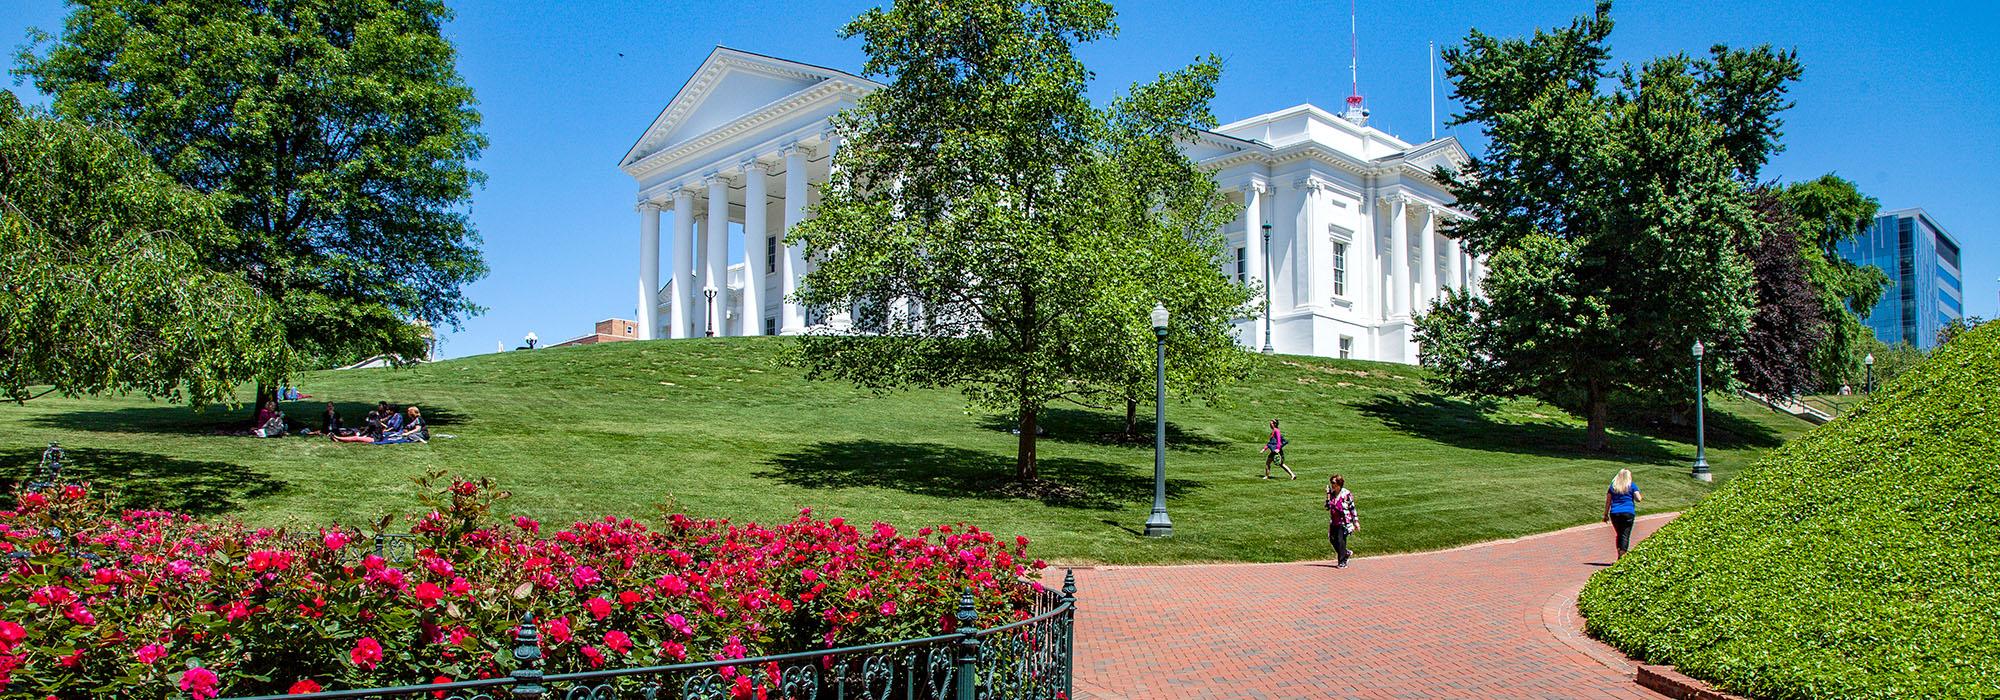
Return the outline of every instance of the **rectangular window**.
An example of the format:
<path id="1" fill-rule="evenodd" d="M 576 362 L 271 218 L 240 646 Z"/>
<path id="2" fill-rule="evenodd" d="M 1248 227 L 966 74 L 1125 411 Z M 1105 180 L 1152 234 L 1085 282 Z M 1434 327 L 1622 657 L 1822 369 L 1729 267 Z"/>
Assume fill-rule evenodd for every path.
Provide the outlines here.
<path id="1" fill-rule="evenodd" d="M 763 323 L 765 335 L 777 335 L 777 319 L 773 317 L 766 317 Z"/>
<path id="2" fill-rule="evenodd" d="M 1335 296 L 1346 297 L 1346 269 L 1347 243 L 1334 242 L 1333 247 L 1333 292 Z"/>
<path id="3" fill-rule="evenodd" d="M 1237 247 L 1234 252 L 1235 258 L 1235 275 L 1236 281 L 1240 284 L 1247 284 L 1247 252 L 1245 247 Z"/>
<path id="4" fill-rule="evenodd" d="M 1338 357 L 1341 359 L 1352 359 L 1353 343 L 1353 338 L 1349 336 L 1341 336 L 1338 341 Z"/>
<path id="5" fill-rule="evenodd" d="M 770 236 L 766 238 L 766 250 L 765 254 L 766 262 L 766 273 L 776 273 L 778 268 L 778 238 L 774 236 Z"/>

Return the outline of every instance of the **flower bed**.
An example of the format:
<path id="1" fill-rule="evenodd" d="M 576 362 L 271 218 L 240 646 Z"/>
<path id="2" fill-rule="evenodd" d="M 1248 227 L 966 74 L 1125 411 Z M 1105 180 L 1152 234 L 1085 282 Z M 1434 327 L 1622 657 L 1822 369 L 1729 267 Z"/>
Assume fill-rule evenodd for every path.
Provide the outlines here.
<path id="1" fill-rule="evenodd" d="M 414 555 L 392 561 L 373 553 L 370 535 L 345 526 L 298 534 L 154 511 L 115 512 L 81 486 L 19 495 L 17 510 L 0 512 L 0 551 L 10 555 L 0 587 L 0 698 L 211 697 L 440 682 L 506 675 L 517 622 L 531 612 L 539 622 L 547 671 L 558 672 L 737 658 L 886 641 L 951 631 L 960 594 L 973 592 L 982 626 L 1025 617 L 1042 563 L 1025 559 L 1026 538 L 1007 541 L 965 524 L 920 529 L 911 537 L 882 522 L 863 528 L 803 512 L 790 522 L 770 527 L 672 515 L 661 528 L 609 517 L 543 533 L 543 525 L 523 517 L 501 522 L 490 514 L 498 493 L 489 482 L 425 479 L 428 513 L 411 519 Z M 386 517 L 370 530 L 385 531 L 394 520 Z"/>

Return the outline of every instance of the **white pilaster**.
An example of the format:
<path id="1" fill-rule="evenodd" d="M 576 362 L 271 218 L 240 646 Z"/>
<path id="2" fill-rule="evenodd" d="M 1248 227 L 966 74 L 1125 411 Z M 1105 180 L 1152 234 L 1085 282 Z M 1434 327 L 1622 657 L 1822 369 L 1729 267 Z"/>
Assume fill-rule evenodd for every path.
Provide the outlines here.
<path id="1" fill-rule="evenodd" d="M 692 316 L 689 312 L 693 304 L 692 279 L 696 263 L 693 231 L 694 209 L 692 190 L 685 188 L 677 188 L 674 193 L 674 221 L 670 278 L 674 294 L 670 305 L 668 338 L 687 338 Z"/>
<path id="2" fill-rule="evenodd" d="M 659 237 L 660 207 L 656 202 L 642 202 L 637 208 L 641 218 L 639 292 L 637 309 L 640 340 L 656 340 L 658 327 L 657 312 L 657 297 L 660 289 L 659 276 Z"/>
<path id="3" fill-rule="evenodd" d="M 1462 291 L 1466 288 L 1466 263 L 1462 242 L 1459 238 L 1446 238 L 1447 254 L 1449 262 L 1448 277 L 1448 284 L 1451 289 Z"/>
<path id="4" fill-rule="evenodd" d="M 744 210 L 745 284 L 740 297 L 741 303 L 739 328 L 742 335 L 755 336 L 763 334 L 764 308 L 762 298 L 765 282 L 766 263 L 764 242 L 768 234 L 766 217 L 766 166 L 754 158 L 744 165 Z"/>
<path id="5" fill-rule="evenodd" d="M 727 267 L 728 196 L 729 180 L 718 174 L 705 179 L 708 197 L 706 221 L 704 225 L 706 244 L 702 289 L 703 299 L 703 322 L 700 330 L 704 334 L 725 335 L 723 308 L 727 291 L 726 271 Z M 714 292 L 714 302 L 708 303 L 708 297 L 710 291 Z"/>
<path id="6" fill-rule="evenodd" d="M 1269 187 L 1265 182 L 1254 181 L 1243 189 L 1244 204 L 1246 261 L 1248 277 L 1257 281 L 1263 289 L 1262 294 L 1267 301 L 1271 293 L 1271 281 L 1266 278 L 1266 252 L 1263 239 L 1265 221 L 1262 196 Z M 1267 319 L 1257 317 L 1248 336 L 1252 350 L 1261 348 L 1269 342 L 1264 336 Z M 1268 307 L 1267 303 L 1258 307 L 1260 317 Z"/>
<path id="7" fill-rule="evenodd" d="M 1422 209 L 1420 248 L 1421 266 L 1419 272 L 1421 295 L 1418 303 L 1426 309 L 1438 294 L 1436 241 L 1437 237 L 1435 225 L 1436 217 L 1435 207 L 1424 205 Z"/>
<path id="8" fill-rule="evenodd" d="M 797 244 L 782 245 L 779 271 L 781 293 L 783 297 L 779 331 L 783 335 L 797 335 L 805 331 L 805 317 L 803 309 L 796 300 L 799 279 L 805 272 L 802 246 Z M 809 187 L 806 155 L 797 144 L 787 144 L 780 151 L 785 163 L 784 189 L 784 220 L 785 234 L 788 238 L 797 226 L 804 221 Z"/>
<path id="9" fill-rule="evenodd" d="M 1391 318 L 1406 317 L 1410 314 L 1409 253 L 1408 228 L 1406 217 L 1406 199 L 1400 195 L 1389 198 L 1391 240 L 1391 280 L 1393 304 L 1391 310 Z"/>

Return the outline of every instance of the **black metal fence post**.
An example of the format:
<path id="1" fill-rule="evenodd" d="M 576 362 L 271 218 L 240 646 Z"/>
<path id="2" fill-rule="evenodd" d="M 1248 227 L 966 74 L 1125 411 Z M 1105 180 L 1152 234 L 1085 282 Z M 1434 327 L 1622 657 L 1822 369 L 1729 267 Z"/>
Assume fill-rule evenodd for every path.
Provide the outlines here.
<path id="1" fill-rule="evenodd" d="M 959 639 L 955 644 L 957 655 L 956 662 L 957 670 L 955 700 L 977 700 L 977 662 L 979 654 L 980 641 L 977 635 L 978 629 L 975 623 L 977 617 L 972 594 L 968 592 L 962 595 L 956 616 Z"/>
<path id="2" fill-rule="evenodd" d="M 1066 569 L 1059 605 L 1070 606 L 1058 622 L 1062 631 L 1062 663 L 1063 677 L 1062 681 L 1063 697 L 1072 699 L 1075 695 L 1073 688 L 1074 666 L 1074 643 L 1075 597 L 1076 589 L 1073 569 Z"/>
<path id="3" fill-rule="evenodd" d="M 516 648 L 512 651 L 518 667 L 509 675 L 516 684 L 510 688 L 510 696 L 518 700 L 540 700 L 547 691 L 542 685 L 543 675 L 541 668 L 542 653 L 539 648 L 538 634 L 533 613 L 527 613 L 516 635 Z"/>

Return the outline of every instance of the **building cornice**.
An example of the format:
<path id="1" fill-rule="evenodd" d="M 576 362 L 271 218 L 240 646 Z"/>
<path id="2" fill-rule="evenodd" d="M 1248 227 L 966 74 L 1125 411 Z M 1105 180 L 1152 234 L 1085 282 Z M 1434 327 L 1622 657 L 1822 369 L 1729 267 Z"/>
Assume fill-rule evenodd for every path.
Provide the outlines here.
<path id="1" fill-rule="evenodd" d="M 847 97 L 859 98 L 868 94 L 869 90 L 842 80 L 831 79 L 760 107 L 746 115 L 667 149 L 652 153 L 622 167 L 628 175 L 641 180 L 662 170 L 674 163 L 741 135 L 781 120 L 796 110 L 817 103 Z"/>

